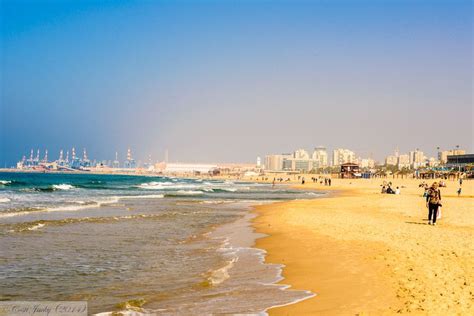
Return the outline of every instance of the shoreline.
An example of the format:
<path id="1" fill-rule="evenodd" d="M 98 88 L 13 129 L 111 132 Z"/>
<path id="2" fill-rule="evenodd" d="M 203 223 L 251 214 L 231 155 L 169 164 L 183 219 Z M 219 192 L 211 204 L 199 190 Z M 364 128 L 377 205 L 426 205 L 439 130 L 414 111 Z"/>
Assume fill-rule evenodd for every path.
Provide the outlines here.
<path id="1" fill-rule="evenodd" d="M 327 315 L 356 314 L 393 314 L 397 313 L 438 314 L 449 313 L 468 314 L 474 312 L 474 288 L 474 244 L 471 240 L 474 235 L 474 214 L 465 215 L 473 204 L 473 182 L 465 180 L 463 190 L 466 196 L 458 198 L 451 192 L 456 190 L 456 182 L 448 181 L 448 188 L 443 188 L 446 214 L 436 227 L 426 225 L 424 203 L 417 184 L 420 180 L 404 179 L 391 180 L 402 187 L 402 195 L 383 195 L 379 193 L 379 180 L 336 180 L 332 187 L 307 184 L 299 188 L 329 191 L 329 194 L 318 199 L 281 202 L 255 207 L 254 211 L 257 215 L 252 224 L 256 232 L 268 235 L 257 240 L 255 247 L 266 250 L 266 262 L 284 264 L 282 284 L 291 285 L 291 289 L 308 290 L 316 294 L 313 298 L 282 307 L 273 307 L 268 310 L 270 315 L 322 314 Z"/>

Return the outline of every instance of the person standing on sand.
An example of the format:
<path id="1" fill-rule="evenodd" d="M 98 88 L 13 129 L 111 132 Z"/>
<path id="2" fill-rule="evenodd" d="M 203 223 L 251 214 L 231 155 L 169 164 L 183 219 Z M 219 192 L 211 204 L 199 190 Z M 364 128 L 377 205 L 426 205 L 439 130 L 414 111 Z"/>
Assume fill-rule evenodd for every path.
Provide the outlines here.
<path id="1" fill-rule="evenodd" d="M 441 195 L 440 191 L 438 187 L 438 183 L 434 182 L 431 187 L 431 188 L 428 189 L 426 199 L 426 204 L 429 210 L 428 218 L 429 220 L 429 224 L 436 225 L 436 221 L 438 213 L 439 206 L 441 205 Z"/>

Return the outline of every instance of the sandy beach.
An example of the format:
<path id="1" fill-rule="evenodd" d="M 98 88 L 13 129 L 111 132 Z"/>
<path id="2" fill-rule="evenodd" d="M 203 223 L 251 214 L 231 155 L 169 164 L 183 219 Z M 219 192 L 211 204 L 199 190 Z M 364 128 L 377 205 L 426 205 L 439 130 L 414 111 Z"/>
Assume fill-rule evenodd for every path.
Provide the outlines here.
<path id="1" fill-rule="evenodd" d="M 256 211 L 259 216 L 253 221 L 256 231 L 270 235 L 257 241 L 256 247 L 268 250 L 267 262 L 285 264 L 282 283 L 291 285 L 292 289 L 311 290 L 316 296 L 296 304 L 269 309 L 270 315 L 375 315 L 389 314 L 474 315 L 474 181 L 463 181 L 461 198 L 457 196 L 458 181 L 447 181 L 447 187 L 441 189 L 443 206 L 441 218 L 436 226 L 428 225 L 423 189 L 418 187 L 419 179 L 386 179 L 401 188 L 401 195 L 380 194 L 382 179 L 360 180 L 334 180 L 331 188 L 309 182 L 302 187 L 329 191 L 327 197 L 308 201 L 303 200 L 271 204 L 257 207 Z"/>

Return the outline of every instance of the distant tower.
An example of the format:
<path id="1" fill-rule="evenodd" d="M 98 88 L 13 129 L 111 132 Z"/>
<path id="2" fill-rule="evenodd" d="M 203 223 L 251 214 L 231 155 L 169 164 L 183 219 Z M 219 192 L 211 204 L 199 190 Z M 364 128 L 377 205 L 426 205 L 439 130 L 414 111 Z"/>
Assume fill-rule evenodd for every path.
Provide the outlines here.
<path id="1" fill-rule="evenodd" d="M 67 151 L 66 154 L 66 160 L 65 160 L 67 164 L 69 161 L 69 151 Z"/>
<path id="2" fill-rule="evenodd" d="M 38 161 L 39 161 L 40 154 L 40 150 L 38 148 L 37 150 L 37 154 L 35 160 Z"/>
<path id="3" fill-rule="evenodd" d="M 86 148 L 84 148 L 83 151 L 83 159 L 81 165 L 84 167 L 90 167 L 91 165 L 90 160 L 88 158 Z"/>
<path id="4" fill-rule="evenodd" d="M 120 166 L 120 164 L 118 158 L 118 152 L 116 152 L 115 155 L 115 160 L 113 162 L 112 167 L 115 168 L 119 168 Z"/>
<path id="5" fill-rule="evenodd" d="M 63 161 L 63 150 L 62 149 L 60 150 L 59 161 Z"/>
<path id="6" fill-rule="evenodd" d="M 73 146 L 72 151 L 72 160 L 75 160 L 76 158 L 75 149 Z"/>
<path id="7" fill-rule="evenodd" d="M 49 162 L 48 161 L 48 151 L 46 148 L 45 153 L 43 161 L 45 163 Z"/>
<path id="8" fill-rule="evenodd" d="M 30 154 L 29 161 L 28 159 L 28 164 L 29 166 L 33 165 L 33 149 L 31 149 Z"/>
<path id="9" fill-rule="evenodd" d="M 129 148 L 128 147 L 127 154 L 127 160 L 125 162 L 125 168 L 129 168 L 132 169 L 136 167 L 136 165 L 135 161 L 132 157 L 131 149 Z"/>
<path id="10" fill-rule="evenodd" d="M 257 167 L 260 167 L 261 165 L 261 158 L 259 157 L 257 157 Z"/>

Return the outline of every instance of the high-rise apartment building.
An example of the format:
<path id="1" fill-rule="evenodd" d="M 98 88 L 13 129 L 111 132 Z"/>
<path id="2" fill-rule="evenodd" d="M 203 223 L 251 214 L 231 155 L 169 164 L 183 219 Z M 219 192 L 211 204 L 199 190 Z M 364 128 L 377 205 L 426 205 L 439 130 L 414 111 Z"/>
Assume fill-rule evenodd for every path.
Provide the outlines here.
<path id="1" fill-rule="evenodd" d="M 328 156 L 327 149 L 324 147 L 320 146 L 315 148 L 313 154 L 312 153 L 313 167 L 316 168 L 324 168 L 328 166 Z"/>
<path id="2" fill-rule="evenodd" d="M 333 152 L 333 165 L 336 166 L 340 166 L 341 164 L 348 163 L 353 163 L 357 160 L 356 159 L 355 153 L 350 150 L 346 149 L 335 149 Z"/>

